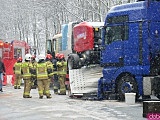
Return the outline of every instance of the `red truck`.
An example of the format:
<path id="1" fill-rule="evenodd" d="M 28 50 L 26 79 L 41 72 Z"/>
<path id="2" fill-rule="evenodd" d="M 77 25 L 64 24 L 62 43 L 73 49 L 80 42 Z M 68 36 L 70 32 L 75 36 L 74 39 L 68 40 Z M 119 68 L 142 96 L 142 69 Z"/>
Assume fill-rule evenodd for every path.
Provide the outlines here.
<path id="1" fill-rule="evenodd" d="M 91 64 L 99 64 L 100 62 L 100 53 L 101 35 L 101 29 L 104 24 L 103 22 L 81 22 L 73 27 L 73 34 L 72 53 L 70 53 L 67 60 L 68 64 L 68 68 L 70 69 L 74 69 L 81 68 L 83 66 L 87 66 Z"/>
<path id="2" fill-rule="evenodd" d="M 13 85 L 14 81 L 14 76 L 13 67 L 18 57 L 22 57 L 24 61 L 24 58 L 25 54 L 29 53 L 30 49 L 29 45 L 24 41 L 20 40 L 14 40 L 10 42 L 5 42 L 4 40 L 0 40 L 0 56 L 2 59 L 2 60 L 4 63 L 6 71 L 6 75 L 4 76 L 3 85 L 9 84 L 8 83 Z"/>

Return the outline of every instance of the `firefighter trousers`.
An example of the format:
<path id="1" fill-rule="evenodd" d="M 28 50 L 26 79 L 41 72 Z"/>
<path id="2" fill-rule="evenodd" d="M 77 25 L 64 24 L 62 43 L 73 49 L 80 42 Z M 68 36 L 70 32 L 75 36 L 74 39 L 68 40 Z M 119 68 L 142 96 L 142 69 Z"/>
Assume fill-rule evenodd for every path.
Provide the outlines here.
<path id="1" fill-rule="evenodd" d="M 58 76 L 56 73 L 54 76 L 54 82 L 53 87 L 55 95 L 56 94 L 58 94 L 59 85 Z"/>
<path id="2" fill-rule="evenodd" d="M 37 80 L 38 90 L 39 95 L 40 97 L 43 96 L 44 92 L 46 96 L 49 97 L 50 97 L 50 86 L 49 88 L 50 84 L 50 79 L 44 79 L 42 80 Z"/>
<path id="3" fill-rule="evenodd" d="M 15 74 L 15 78 L 14 85 L 15 88 L 20 88 L 21 84 L 22 77 L 21 74 Z"/>
<path id="4" fill-rule="evenodd" d="M 26 97 L 30 96 L 31 86 L 32 83 L 30 79 L 25 79 L 24 82 L 24 90 L 23 97 L 25 97 L 28 96 Z"/>
<path id="5" fill-rule="evenodd" d="M 59 75 L 59 80 L 58 78 L 60 85 L 60 94 L 66 94 L 66 89 L 65 85 L 66 75 Z"/>

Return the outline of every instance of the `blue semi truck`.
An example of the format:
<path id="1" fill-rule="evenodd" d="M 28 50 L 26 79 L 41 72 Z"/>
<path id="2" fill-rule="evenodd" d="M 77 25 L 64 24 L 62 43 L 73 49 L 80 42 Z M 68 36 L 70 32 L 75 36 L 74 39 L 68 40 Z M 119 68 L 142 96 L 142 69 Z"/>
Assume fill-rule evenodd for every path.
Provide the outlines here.
<path id="1" fill-rule="evenodd" d="M 154 93 L 155 96 L 160 99 L 160 77 L 159 79 L 160 71 L 160 0 L 140 0 L 136 2 L 124 4 L 113 7 L 107 14 L 103 31 L 102 43 L 101 60 L 101 64 L 103 67 L 102 74 L 103 72 L 103 77 L 100 78 L 98 82 L 98 98 L 103 99 L 107 97 L 109 93 L 115 93 L 119 100 L 125 100 L 125 93 L 129 93 L 132 92 L 136 93 L 137 100 L 141 95 L 143 99 L 144 98 L 150 98 L 150 95 Z"/>

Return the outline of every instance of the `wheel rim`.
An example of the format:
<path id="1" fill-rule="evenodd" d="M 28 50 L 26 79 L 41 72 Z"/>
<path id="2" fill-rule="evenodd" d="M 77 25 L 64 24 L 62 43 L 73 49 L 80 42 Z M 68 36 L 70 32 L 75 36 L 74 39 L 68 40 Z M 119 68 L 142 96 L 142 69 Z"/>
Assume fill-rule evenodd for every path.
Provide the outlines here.
<path id="1" fill-rule="evenodd" d="M 136 90 L 138 90 L 136 82 L 134 78 L 128 74 L 126 74 L 126 75 L 120 78 L 118 84 L 117 85 L 117 89 L 118 87 L 117 91 L 119 95 L 119 99 L 123 101 L 124 99 L 125 93 L 129 93 L 132 92 L 137 93 L 138 91 Z"/>
<path id="2" fill-rule="evenodd" d="M 123 94 L 131 92 L 133 90 L 132 86 L 134 86 L 130 83 L 132 82 L 124 82 L 122 85 L 121 90 Z"/>

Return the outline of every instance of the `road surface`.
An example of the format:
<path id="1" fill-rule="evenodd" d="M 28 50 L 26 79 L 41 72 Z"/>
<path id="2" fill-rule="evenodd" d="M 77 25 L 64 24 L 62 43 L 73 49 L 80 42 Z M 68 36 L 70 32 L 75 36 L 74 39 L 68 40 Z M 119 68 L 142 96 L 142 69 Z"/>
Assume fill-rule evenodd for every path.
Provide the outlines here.
<path id="1" fill-rule="evenodd" d="M 31 94 L 32 98 L 29 98 L 25 99 L 22 97 L 23 91 L 23 86 L 21 87 L 22 89 L 14 89 L 12 85 L 8 85 L 3 87 L 4 91 L 3 93 L 0 93 L 0 120 L 145 120 L 147 119 L 142 117 L 143 109 L 142 103 L 137 103 L 133 105 L 129 105 L 124 102 L 119 102 L 114 100 L 94 101 L 75 99 L 68 97 L 68 95 L 55 95 L 51 89 L 52 98 L 47 100 L 45 96 L 43 99 L 39 99 L 38 94 L 38 90 L 36 89 L 32 89 Z"/>

